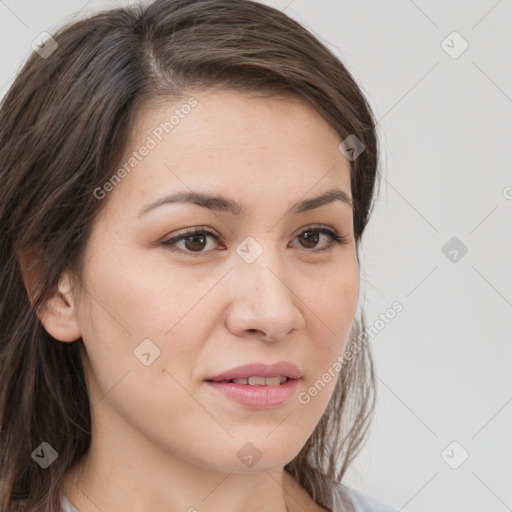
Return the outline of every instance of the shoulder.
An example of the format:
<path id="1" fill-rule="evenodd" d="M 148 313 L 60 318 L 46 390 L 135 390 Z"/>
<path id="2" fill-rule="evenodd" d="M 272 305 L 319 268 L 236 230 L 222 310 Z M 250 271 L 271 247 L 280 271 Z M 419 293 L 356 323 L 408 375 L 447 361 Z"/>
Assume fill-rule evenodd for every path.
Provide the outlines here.
<path id="1" fill-rule="evenodd" d="M 340 512 L 344 510 L 344 504 L 349 503 L 353 506 L 354 512 L 398 512 L 398 510 L 387 503 L 370 495 L 350 488 L 342 484 L 338 484 L 335 488 L 334 504 L 336 505 L 332 512 Z"/>

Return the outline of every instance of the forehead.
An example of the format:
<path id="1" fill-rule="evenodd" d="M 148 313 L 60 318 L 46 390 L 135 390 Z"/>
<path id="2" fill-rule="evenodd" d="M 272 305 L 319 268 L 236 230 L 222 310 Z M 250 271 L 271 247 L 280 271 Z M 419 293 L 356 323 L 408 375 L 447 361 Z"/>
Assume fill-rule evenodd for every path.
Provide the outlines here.
<path id="1" fill-rule="evenodd" d="M 343 189 L 350 197 L 350 164 L 338 149 L 340 138 L 336 132 L 306 100 L 293 95 L 273 95 L 235 91 L 202 91 L 172 102 L 163 103 L 139 110 L 122 164 L 128 170 L 112 195 L 122 199 L 126 207 L 131 202 L 139 203 L 155 199 L 155 194 L 177 191 L 230 191 L 244 203 L 271 201 L 283 202 L 289 196 L 296 201 L 307 195 L 309 190 L 317 194 L 332 187 Z"/>

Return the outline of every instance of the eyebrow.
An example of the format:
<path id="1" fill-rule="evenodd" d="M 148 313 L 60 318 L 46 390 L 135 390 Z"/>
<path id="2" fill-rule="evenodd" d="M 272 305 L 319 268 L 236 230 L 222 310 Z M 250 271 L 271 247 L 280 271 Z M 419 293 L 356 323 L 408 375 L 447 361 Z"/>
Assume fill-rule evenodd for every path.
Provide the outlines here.
<path id="1" fill-rule="evenodd" d="M 246 216 L 247 210 L 243 204 L 237 201 L 222 196 L 190 191 L 191 192 L 178 192 L 161 198 L 144 206 L 137 215 L 138 218 L 152 210 L 166 204 L 181 203 L 191 203 L 212 211 L 230 213 L 237 216 Z M 291 207 L 286 215 L 298 214 L 315 209 L 338 200 L 352 208 L 353 204 L 352 198 L 344 191 L 340 189 L 331 189 L 317 196 L 312 198 L 301 200 Z"/>

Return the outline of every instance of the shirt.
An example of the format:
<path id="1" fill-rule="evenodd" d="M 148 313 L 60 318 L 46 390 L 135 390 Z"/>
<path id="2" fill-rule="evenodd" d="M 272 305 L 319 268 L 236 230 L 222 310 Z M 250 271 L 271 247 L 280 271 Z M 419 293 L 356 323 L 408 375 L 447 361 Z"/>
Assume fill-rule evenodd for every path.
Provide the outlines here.
<path id="1" fill-rule="evenodd" d="M 342 499 L 342 495 L 348 497 L 353 504 L 355 512 L 397 512 L 399 510 L 378 499 L 365 493 L 360 492 L 349 488 L 342 484 L 338 484 L 333 491 L 333 512 L 344 512 L 344 507 Z M 64 494 L 63 496 L 62 501 L 62 512 L 79 512 L 69 501 Z"/>

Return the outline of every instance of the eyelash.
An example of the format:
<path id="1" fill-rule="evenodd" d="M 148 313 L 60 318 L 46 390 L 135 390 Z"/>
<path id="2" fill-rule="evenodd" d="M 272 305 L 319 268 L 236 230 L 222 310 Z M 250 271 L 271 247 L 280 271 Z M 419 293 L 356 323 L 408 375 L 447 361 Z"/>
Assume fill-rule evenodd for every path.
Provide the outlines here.
<path id="1" fill-rule="evenodd" d="M 224 237 L 217 235 L 206 229 L 200 228 L 195 228 L 185 232 L 179 236 L 166 240 L 160 242 L 161 245 L 164 246 L 171 251 L 194 257 L 200 257 L 211 252 L 209 251 L 201 251 L 197 252 L 191 251 L 185 251 L 171 247 L 176 243 L 194 235 L 206 235 L 212 237 L 218 242 L 224 243 L 225 241 Z M 312 249 L 302 248 L 308 252 L 319 253 L 330 251 L 336 246 L 346 244 L 349 242 L 349 237 L 345 235 L 341 235 L 329 229 L 322 227 L 308 227 L 299 233 L 297 237 L 305 233 L 311 231 L 327 235 L 330 239 L 330 240 L 327 246 L 321 249 Z"/>

